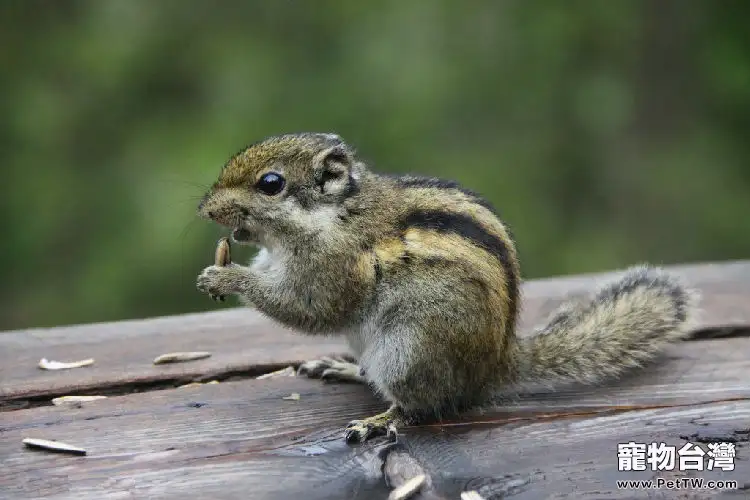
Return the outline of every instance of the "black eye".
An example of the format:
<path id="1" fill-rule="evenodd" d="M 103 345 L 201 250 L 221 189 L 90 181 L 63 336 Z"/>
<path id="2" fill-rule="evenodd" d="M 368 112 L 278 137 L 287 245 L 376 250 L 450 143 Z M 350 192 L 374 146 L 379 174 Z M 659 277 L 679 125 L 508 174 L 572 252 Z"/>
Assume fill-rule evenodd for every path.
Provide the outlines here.
<path id="1" fill-rule="evenodd" d="M 282 191 L 285 185 L 285 178 L 279 174 L 273 172 L 269 172 L 260 177 L 256 184 L 256 188 L 263 193 L 267 195 L 275 195 Z"/>

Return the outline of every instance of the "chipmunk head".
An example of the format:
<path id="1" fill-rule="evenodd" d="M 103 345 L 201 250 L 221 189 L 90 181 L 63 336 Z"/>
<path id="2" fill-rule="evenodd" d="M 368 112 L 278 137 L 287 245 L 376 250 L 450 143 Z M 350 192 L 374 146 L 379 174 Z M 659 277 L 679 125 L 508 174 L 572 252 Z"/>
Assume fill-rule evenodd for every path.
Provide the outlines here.
<path id="1" fill-rule="evenodd" d="M 336 134 L 302 133 L 270 137 L 248 147 L 234 156 L 225 164 L 218 179 L 202 200 L 198 208 L 199 215 L 233 229 L 233 239 L 240 243 L 257 238 L 266 239 L 283 234 L 313 234 L 328 230 L 339 221 L 343 202 L 357 194 L 359 174 L 364 167 L 355 160 L 354 151 Z"/>

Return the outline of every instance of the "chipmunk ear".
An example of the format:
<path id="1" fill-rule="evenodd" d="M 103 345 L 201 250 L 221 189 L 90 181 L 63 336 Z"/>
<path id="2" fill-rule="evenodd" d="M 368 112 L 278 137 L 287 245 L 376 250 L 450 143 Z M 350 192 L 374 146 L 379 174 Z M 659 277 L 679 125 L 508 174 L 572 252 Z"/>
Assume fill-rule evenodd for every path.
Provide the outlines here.
<path id="1" fill-rule="evenodd" d="M 351 174 L 354 158 L 352 152 L 343 144 L 338 144 L 324 150 L 314 157 L 313 163 L 314 177 L 316 185 L 322 195 L 333 196 L 339 198 L 345 198 L 356 189 L 356 184 L 354 179 Z"/>

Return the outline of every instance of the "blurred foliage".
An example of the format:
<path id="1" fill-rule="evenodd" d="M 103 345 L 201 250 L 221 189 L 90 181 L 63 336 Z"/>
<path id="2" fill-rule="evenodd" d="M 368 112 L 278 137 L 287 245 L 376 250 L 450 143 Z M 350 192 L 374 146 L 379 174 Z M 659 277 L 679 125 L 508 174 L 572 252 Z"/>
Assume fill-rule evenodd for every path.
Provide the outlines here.
<path id="1" fill-rule="evenodd" d="M 498 207 L 517 238 L 525 278 L 613 269 L 641 261 L 664 263 L 747 258 L 750 250 L 750 38 L 747 34 L 750 3 L 739 0 L 482 1 L 346 2 L 140 0 L 44 1 L 2 0 L 0 7 L 0 151 L 4 241 L 0 250 L 6 272 L 1 286 L 0 329 L 122 319 L 218 308 L 194 288 L 195 275 L 213 259 L 214 243 L 223 231 L 195 218 L 197 201 L 230 155 L 264 136 L 293 131 L 333 131 L 341 134 L 381 171 L 422 173 L 454 178 L 485 195 Z"/>

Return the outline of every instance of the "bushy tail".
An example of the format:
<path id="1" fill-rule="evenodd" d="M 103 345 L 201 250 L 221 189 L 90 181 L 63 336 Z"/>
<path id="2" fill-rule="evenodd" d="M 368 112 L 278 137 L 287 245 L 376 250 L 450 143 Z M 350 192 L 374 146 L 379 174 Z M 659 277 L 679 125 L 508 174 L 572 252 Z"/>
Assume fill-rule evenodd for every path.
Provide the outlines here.
<path id="1" fill-rule="evenodd" d="M 620 375 L 625 371 L 642 365 L 660 353 L 667 344 L 680 340 L 687 336 L 692 318 L 696 295 L 673 277 L 659 269 L 646 266 L 629 268 L 621 279 L 604 287 L 591 299 L 581 302 L 574 302 L 559 309 L 546 326 L 533 337 L 519 340 L 518 382 L 570 382 L 593 383 Z"/>

